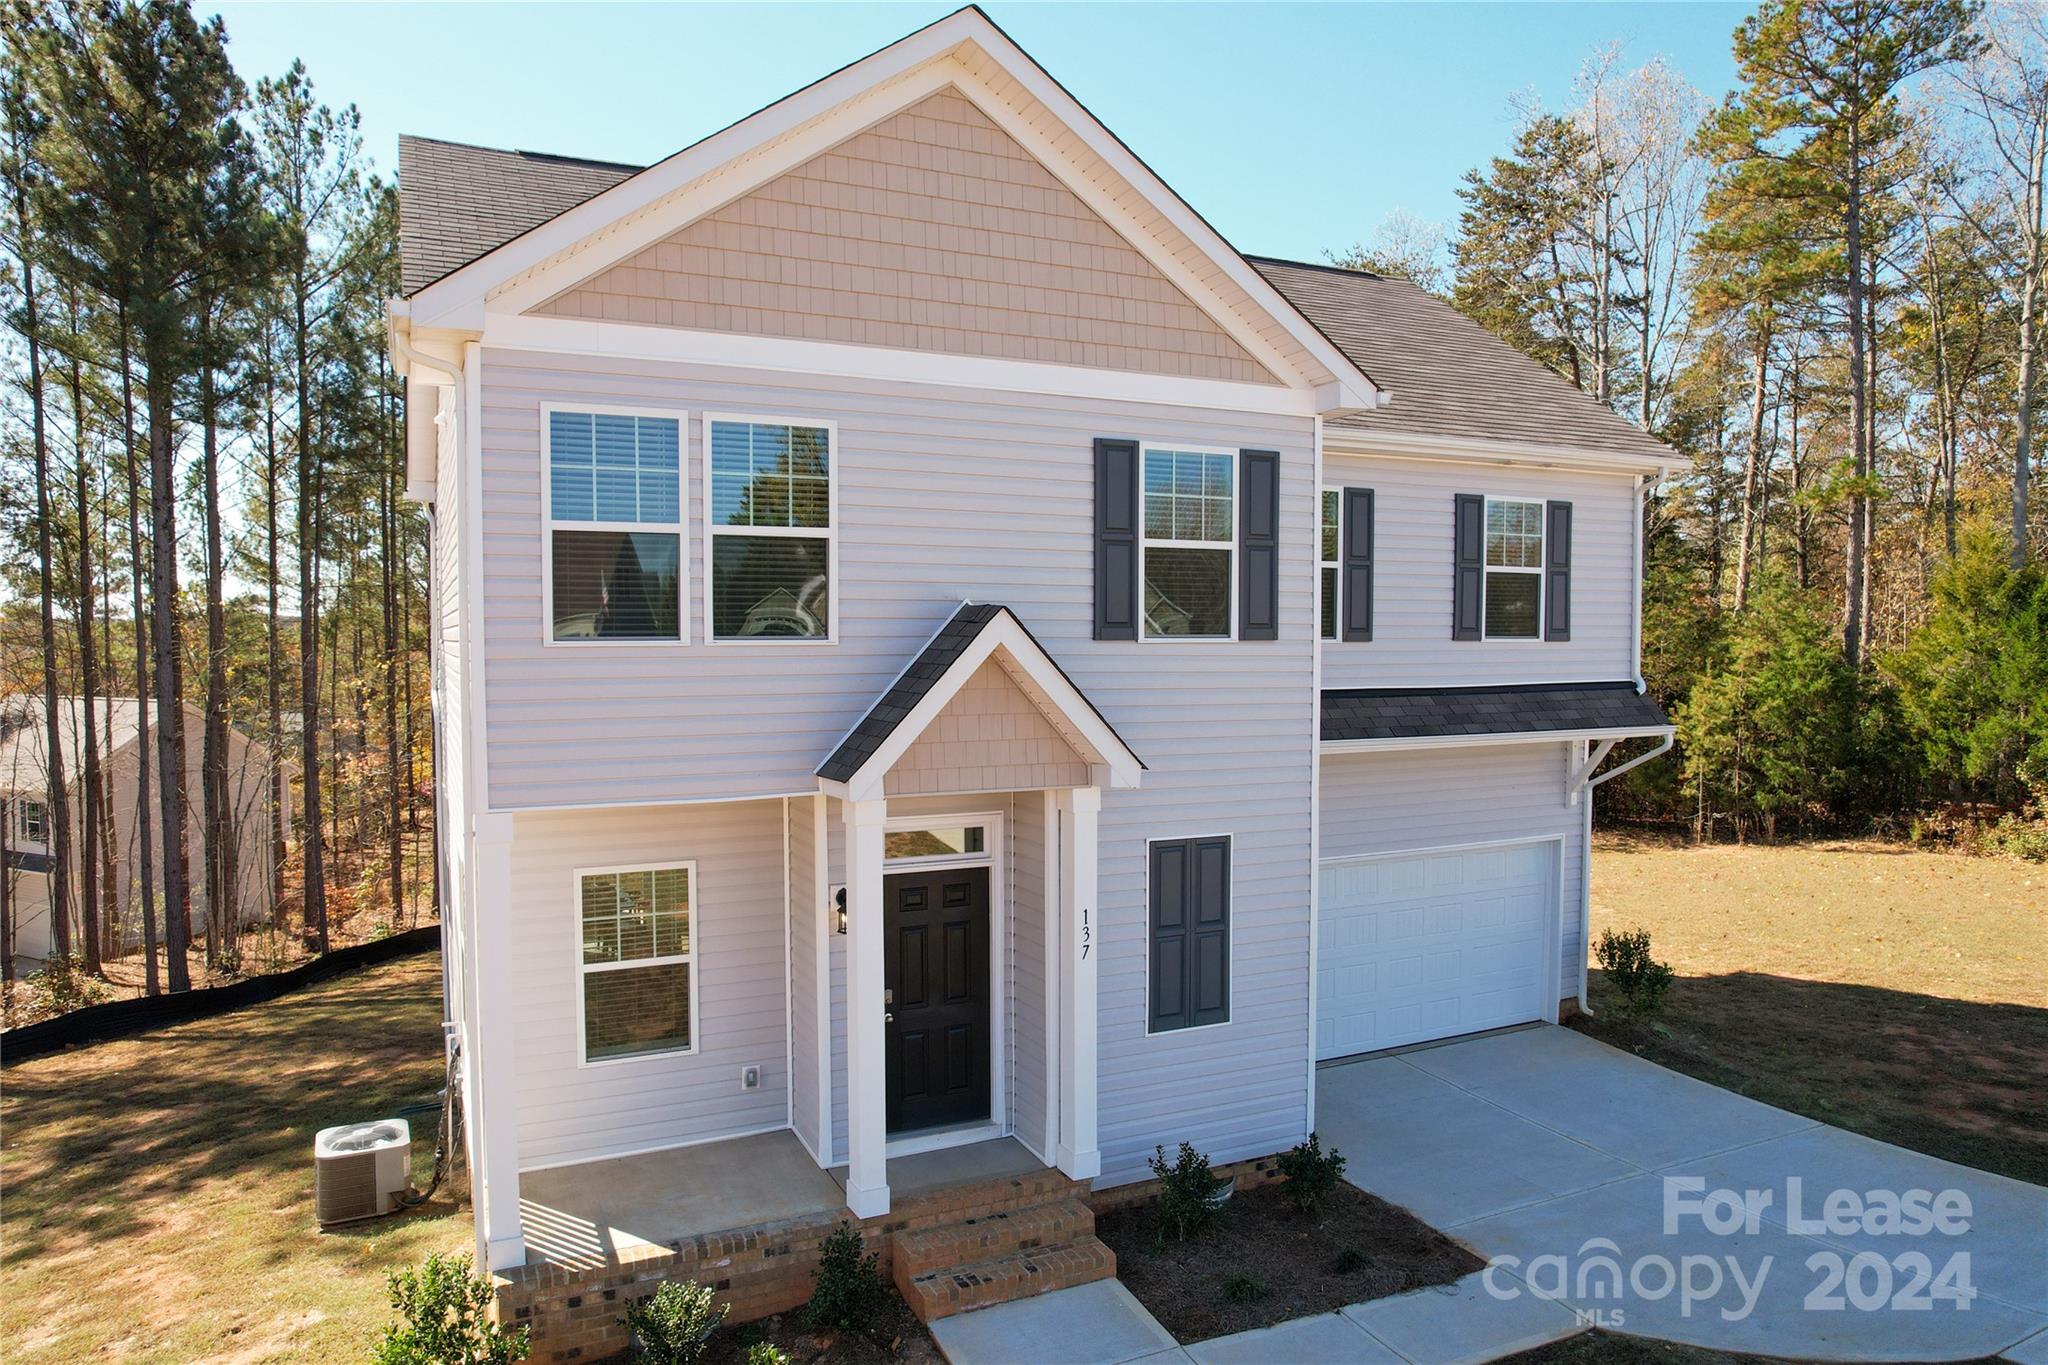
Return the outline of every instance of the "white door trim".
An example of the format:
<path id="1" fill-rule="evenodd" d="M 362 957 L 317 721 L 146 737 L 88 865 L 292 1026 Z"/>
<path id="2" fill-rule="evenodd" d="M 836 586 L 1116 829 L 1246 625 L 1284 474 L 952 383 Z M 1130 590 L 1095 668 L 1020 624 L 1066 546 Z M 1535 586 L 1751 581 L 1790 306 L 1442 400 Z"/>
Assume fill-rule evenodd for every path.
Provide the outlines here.
<path id="1" fill-rule="evenodd" d="M 884 823 L 884 832 L 959 825 L 980 825 L 987 830 L 984 853 L 925 859 L 883 860 L 884 886 L 889 876 L 978 867 L 989 871 L 989 975 L 990 1111 L 987 1121 L 940 1129 L 915 1131 L 887 1138 L 887 1154 L 891 1157 L 943 1149 L 1009 1135 L 1008 1098 L 1009 1080 L 1007 1022 L 1010 991 L 1009 914 L 1006 892 L 1008 862 L 1005 816 L 1001 810 L 945 811 L 889 816 Z"/>
<path id="2" fill-rule="evenodd" d="M 1544 955 L 1545 985 L 1542 1000 L 1546 1018 L 1555 1019 L 1562 973 L 1562 921 L 1565 892 L 1566 834 L 1552 833 L 1319 858 L 1315 877 L 1319 887 L 1325 869 L 1391 860 L 1520 847 L 1551 845 L 1554 885 L 1550 899 L 1549 926 Z M 1311 1050 L 1312 1065 L 1321 1059 L 1316 1058 L 1317 1047 L 1312 1041 Z"/>

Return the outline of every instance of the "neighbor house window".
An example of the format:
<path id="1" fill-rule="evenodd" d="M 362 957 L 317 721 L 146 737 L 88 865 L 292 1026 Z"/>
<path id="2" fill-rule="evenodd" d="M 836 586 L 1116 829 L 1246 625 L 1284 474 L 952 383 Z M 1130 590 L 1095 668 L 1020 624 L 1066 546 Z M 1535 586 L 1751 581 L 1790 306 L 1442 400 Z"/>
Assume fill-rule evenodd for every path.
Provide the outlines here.
<path id="1" fill-rule="evenodd" d="M 1539 639 L 1543 574 L 1543 506 L 1542 502 L 1487 499 L 1486 506 L 1484 632 L 1487 638 Z"/>
<path id="2" fill-rule="evenodd" d="M 545 413 L 547 452 L 547 529 L 550 638 L 555 641 L 681 641 L 684 561 L 681 479 L 681 418 L 552 410 Z"/>
<path id="3" fill-rule="evenodd" d="M 1330 489 L 1321 492 L 1319 555 L 1320 575 L 1320 631 L 1322 639 L 1333 640 L 1338 638 L 1339 611 L 1338 606 L 1341 561 L 1340 536 L 1342 494 L 1340 490 Z"/>
<path id="4" fill-rule="evenodd" d="M 579 873 L 581 1043 L 583 1060 L 590 1062 L 690 1050 L 694 1043 L 694 863 Z"/>
<path id="5" fill-rule="evenodd" d="M 1142 456 L 1143 536 L 1141 545 L 1144 634 L 1148 638 L 1229 638 L 1233 632 L 1234 547 L 1236 538 L 1235 455 L 1224 453 L 1146 448 Z"/>
<path id="6" fill-rule="evenodd" d="M 44 843 L 47 838 L 48 812 L 45 803 L 34 801 L 21 801 L 19 808 L 18 828 L 20 836 L 25 842 Z"/>
<path id="7" fill-rule="evenodd" d="M 834 542 L 832 483 L 836 429 L 832 424 L 729 418 L 706 418 L 710 456 L 710 564 L 709 611 L 712 638 L 724 641 L 789 638 L 828 639 L 832 634 L 831 593 Z"/>

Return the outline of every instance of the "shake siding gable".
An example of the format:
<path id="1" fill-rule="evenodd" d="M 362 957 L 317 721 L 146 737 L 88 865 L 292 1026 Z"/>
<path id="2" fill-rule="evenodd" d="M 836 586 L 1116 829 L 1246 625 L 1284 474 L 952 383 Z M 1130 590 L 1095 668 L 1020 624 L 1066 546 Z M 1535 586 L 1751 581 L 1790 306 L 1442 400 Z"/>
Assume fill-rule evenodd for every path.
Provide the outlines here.
<path id="1" fill-rule="evenodd" d="M 1474 465 L 1361 455 L 1325 448 L 1325 484 L 1373 488 L 1375 606 L 1370 647 L 1328 644 L 1323 652 L 1322 684 L 1325 688 L 1463 686 L 1618 680 L 1634 675 L 1632 648 L 1634 496 L 1629 476 L 1521 466 Z M 1453 641 L 1453 508 L 1457 494 L 1481 494 L 1570 503 L 1570 639 Z"/>
<path id="2" fill-rule="evenodd" d="M 541 304 L 532 312 L 550 316 L 871 345 L 1239 382 L 1276 383 L 1274 376 L 1130 244 L 956 88 L 947 87 Z"/>

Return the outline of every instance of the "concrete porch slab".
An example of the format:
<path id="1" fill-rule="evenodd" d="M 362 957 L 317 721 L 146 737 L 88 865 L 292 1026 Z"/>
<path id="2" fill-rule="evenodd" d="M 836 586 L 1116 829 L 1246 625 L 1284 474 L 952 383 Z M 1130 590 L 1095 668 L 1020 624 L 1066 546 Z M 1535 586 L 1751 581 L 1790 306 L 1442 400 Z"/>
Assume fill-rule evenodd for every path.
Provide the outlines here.
<path id="1" fill-rule="evenodd" d="M 638 1247 L 661 1246 L 702 1233 L 810 1216 L 845 1206 L 844 1192 L 814 1161 L 790 1131 L 781 1131 L 522 1173 L 520 1208 L 530 1264 L 546 1263 L 588 1268 L 617 1263 L 620 1254 Z"/>
<path id="2" fill-rule="evenodd" d="M 930 1324 L 932 1334 L 952 1365 L 1118 1365 L 1143 1359 L 1185 1359 L 1176 1341 L 1117 1280 L 1110 1279 L 945 1318 Z"/>

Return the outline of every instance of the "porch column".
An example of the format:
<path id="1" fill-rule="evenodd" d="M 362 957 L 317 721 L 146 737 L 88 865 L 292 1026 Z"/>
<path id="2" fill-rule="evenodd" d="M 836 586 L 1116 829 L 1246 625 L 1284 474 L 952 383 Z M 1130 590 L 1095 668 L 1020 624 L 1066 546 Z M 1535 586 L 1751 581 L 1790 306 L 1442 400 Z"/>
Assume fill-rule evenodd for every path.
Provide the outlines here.
<path id="1" fill-rule="evenodd" d="M 516 1267 L 525 1262 L 514 1098 L 517 1085 L 509 929 L 512 816 L 486 812 L 473 818 L 475 871 L 469 925 L 475 946 L 475 1028 L 468 1040 L 476 1093 L 464 1096 L 468 1122 L 475 1125 L 482 1155 L 473 1199 L 482 1264 L 489 1272 Z"/>
<path id="2" fill-rule="evenodd" d="M 848 1147 L 847 1204 L 856 1216 L 866 1218 L 888 1213 L 890 1204 L 886 1165 L 886 1081 L 884 975 L 884 833 L 887 802 L 877 799 L 842 802 L 845 831 L 845 865 L 848 906 L 846 961 L 847 983 Z"/>
<path id="3" fill-rule="evenodd" d="M 1081 787 L 1059 795 L 1059 912 L 1061 916 L 1061 1032 L 1058 1167 L 1073 1180 L 1091 1180 L 1101 1173 L 1097 1131 L 1097 971 L 1100 954 L 1100 927 L 1097 914 L 1098 828 L 1102 796 L 1100 787 Z"/>

